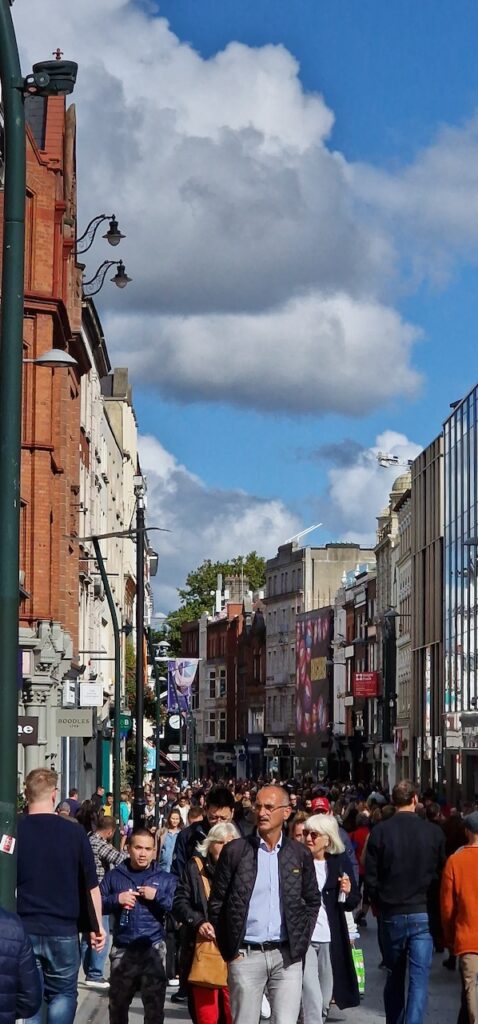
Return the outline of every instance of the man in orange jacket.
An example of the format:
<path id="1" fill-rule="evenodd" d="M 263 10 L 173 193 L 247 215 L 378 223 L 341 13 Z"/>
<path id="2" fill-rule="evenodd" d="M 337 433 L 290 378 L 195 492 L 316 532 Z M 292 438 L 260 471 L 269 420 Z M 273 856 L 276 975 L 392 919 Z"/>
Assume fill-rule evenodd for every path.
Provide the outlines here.
<path id="1" fill-rule="evenodd" d="M 442 922 L 446 945 L 459 959 L 462 984 L 462 1010 L 458 1021 L 478 1024 L 477 980 L 478 976 L 478 811 L 474 811 L 463 819 L 468 843 L 448 858 L 442 875 L 441 890 L 441 906 Z"/>

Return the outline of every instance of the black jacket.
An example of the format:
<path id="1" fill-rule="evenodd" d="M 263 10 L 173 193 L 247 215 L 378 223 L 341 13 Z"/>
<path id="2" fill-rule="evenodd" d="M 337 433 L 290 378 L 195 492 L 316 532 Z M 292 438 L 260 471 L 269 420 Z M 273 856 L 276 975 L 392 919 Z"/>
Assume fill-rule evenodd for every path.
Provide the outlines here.
<path id="1" fill-rule="evenodd" d="M 350 940 L 345 911 L 352 910 L 358 905 L 360 898 L 358 886 L 353 873 L 353 865 L 347 853 L 327 856 L 327 876 L 325 885 L 322 891 L 322 896 L 331 933 L 330 954 L 333 976 L 333 997 L 340 1010 L 359 1005 L 360 1001 L 357 978 L 352 956 Z M 351 882 L 351 891 L 344 903 L 339 903 L 339 875 L 348 874 Z"/>
<path id="2" fill-rule="evenodd" d="M 257 853 L 260 841 L 258 836 L 248 836 L 232 842 L 223 847 L 215 872 L 209 906 L 209 918 L 215 928 L 218 946 L 224 959 L 228 961 L 235 958 L 244 940 L 249 905 L 257 874 Z M 281 897 L 291 961 L 301 959 L 306 953 L 321 903 L 312 856 L 302 844 L 284 837 L 278 856 Z"/>
<path id="3" fill-rule="evenodd" d="M 39 1010 L 41 1003 L 41 985 L 30 941 L 19 918 L 0 909 L 0 1024 L 14 1024 L 16 1018 L 29 1018 Z"/>
<path id="4" fill-rule="evenodd" d="M 197 844 L 203 841 L 209 831 L 210 827 L 208 820 L 204 817 L 203 821 L 199 821 L 181 830 L 177 837 L 174 849 L 171 869 L 171 873 L 181 878 L 188 862 L 195 855 Z"/>
<path id="5" fill-rule="evenodd" d="M 413 812 L 399 812 L 385 822 L 381 822 L 373 828 L 366 847 L 365 883 L 372 900 L 376 902 L 385 916 L 404 914 L 423 913 L 427 912 L 427 892 L 433 880 L 439 877 L 445 858 L 444 837 L 441 829 L 422 819 Z"/>
<path id="6" fill-rule="evenodd" d="M 208 908 L 204 888 L 195 859 L 189 861 L 177 886 L 172 911 L 174 918 L 185 926 L 185 932 L 182 942 L 182 952 L 180 968 L 181 979 L 187 980 L 190 971 L 195 944 L 197 930 L 202 923 L 208 920 Z M 213 868 L 208 859 L 202 858 L 205 871 L 212 886 Z"/>

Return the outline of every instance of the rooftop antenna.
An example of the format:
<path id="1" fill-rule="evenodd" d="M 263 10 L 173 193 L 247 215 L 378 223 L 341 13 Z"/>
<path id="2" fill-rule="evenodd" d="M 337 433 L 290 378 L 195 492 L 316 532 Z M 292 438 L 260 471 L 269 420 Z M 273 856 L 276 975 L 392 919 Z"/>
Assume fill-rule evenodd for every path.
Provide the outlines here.
<path id="1" fill-rule="evenodd" d="M 304 530 L 299 532 L 288 539 L 283 543 L 291 543 L 295 540 L 300 540 L 298 539 L 316 530 L 324 524 L 318 523 Z"/>

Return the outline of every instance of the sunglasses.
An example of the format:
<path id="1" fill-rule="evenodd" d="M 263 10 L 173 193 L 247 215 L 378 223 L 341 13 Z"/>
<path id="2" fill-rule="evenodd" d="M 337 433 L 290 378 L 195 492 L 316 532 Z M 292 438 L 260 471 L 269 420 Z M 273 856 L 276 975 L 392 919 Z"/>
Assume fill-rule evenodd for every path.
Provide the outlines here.
<path id="1" fill-rule="evenodd" d="M 311 837 L 313 842 L 315 843 L 319 837 L 325 838 L 320 832 L 313 830 L 305 828 L 304 827 L 303 833 L 304 837 L 310 836 Z"/>

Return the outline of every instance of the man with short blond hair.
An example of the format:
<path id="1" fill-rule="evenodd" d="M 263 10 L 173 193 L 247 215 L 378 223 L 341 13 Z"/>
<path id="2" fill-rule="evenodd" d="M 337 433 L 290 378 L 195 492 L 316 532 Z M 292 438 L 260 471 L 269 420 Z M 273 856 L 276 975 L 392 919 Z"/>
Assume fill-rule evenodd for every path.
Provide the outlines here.
<path id="1" fill-rule="evenodd" d="M 42 977 L 47 1024 L 73 1024 L 77 1003 L 77 982 L 80 959 L 78 934 L 82 895 L 86 903 L 88 895 L 95 911 L 90 926 L 90 941 L 99 952 L 104 946 L 105 934 L 101 924 L 101 900 L 93 854 L 85 830 L 55 813 L 57 798 L 57 774 L 49 769 L 35 769 L 27 776 L 25 789 L 29 812 L 18 820 L 18 848 L 17 909 L 32 943 L 39 971 Z M 43 1016 L 40 1010 L 31 1020 L 38 1024 Z"/>

